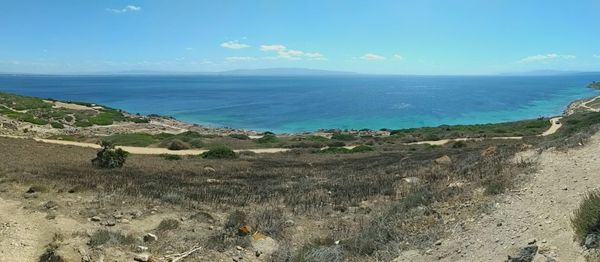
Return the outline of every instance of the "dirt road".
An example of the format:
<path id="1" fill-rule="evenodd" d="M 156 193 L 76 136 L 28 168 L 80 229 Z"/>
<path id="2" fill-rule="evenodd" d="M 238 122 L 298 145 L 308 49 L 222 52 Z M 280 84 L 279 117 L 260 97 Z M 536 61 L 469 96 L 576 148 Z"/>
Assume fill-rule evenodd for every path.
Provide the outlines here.
<path id="1" fill-rule="evenodd" d="M 584 261 L 582 250 L 573 240 L 573 232 L 570 225 L 570 216 L 577 207 L 584 193 L 600 184 L 600 176 L 596 171 L 600 169 L 600 134 L 596 134 L 585 147 L 564 152 L 546 151 L 541 154 L 530 152 L 530 157 L 538 160 L 539 170 L 532 176 L 531 181 L 525 183 L 519 188 L 499 197 L 491 214 L 474 217 L 457 226 L 451 236 L 440 241 L 440 245 L 432 247 L 429 253 L 409 251 L 395 261 L 503 261 L 516 249 L 533 242 L 539 246 L 539 251 L 535 261 Z"/>

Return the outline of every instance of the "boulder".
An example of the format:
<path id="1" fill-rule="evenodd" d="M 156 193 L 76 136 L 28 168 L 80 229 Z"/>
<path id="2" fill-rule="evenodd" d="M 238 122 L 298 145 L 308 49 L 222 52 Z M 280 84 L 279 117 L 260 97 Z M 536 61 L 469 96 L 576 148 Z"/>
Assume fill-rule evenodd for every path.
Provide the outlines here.
<path id="1" fill-rule="evenodd" d="M 450 157 L 446 155 L 443 156 L 438 158 L 434 160 L 434 163 L 438 165 L 444 166 L 448 166 L 452 164 L 452 161 Z"/>
<path id="2" fill-rule="evenodd" d="M 158 240 L 158 238 L 155 234 L 149 233 L 147 233 L 143 238 L 144 242 L 152 242 Z"/>
<path id="3" fill-rule="evenodd" d="M 589 249 L 598 247 L 598 243 L 600 239 L 599 239 L 598 235 L 592 233 L 587 235 L 584 242 L 584 246 Z"/>
<path id="4" fill-rule="evenodd" d="M 510 255 L 508 257 L 508 261 L 511 262 L 529 262 L 533 261 L 534 258 L 537 253 L 538 249 L 538 245 L 529 245 L 517 250 L 516 254 Z"/>
<path id="5" fill-rule="evenodd" d="M 275 240 L 267 236 L 259 238 L 257 239 L 256 240 L 253 236 L 251 239 L 251 244 L 252 248 L 255 252 L 257 254 L 260 256 L 265 255 L 263 256 L 268 257 L 276 251 L 278 250 L 279 246 L 278 242 Z"/>
<path id="6" fill-rule="evenodd" d="M 212 167 L 210 166 L 205 166 L 207 167 L 204 167 L 204 171 L 207 172 L 212 173 L 217 171 Z"/>

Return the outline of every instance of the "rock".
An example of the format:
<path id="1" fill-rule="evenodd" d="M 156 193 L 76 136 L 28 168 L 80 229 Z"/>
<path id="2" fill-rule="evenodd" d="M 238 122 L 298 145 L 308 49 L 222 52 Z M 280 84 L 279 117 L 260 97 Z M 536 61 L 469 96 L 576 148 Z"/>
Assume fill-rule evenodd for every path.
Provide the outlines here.
<path id="1" fill-rule="evenodd" d="M 127 219 L 123 219 L 125 218 L 121 219 L 120 218 L 119 222 L 124 224 L 128 224 L 131 222 Z"/>
<path id="2" fill-rule="evenodd" d="M 146 253 L 141 253 L 143 254 L 139 254 L 135 255 L 134 259 L 135 261 L 144 262 L 148 262 L 150 259 L 150 254 Z"/>
<path id="3" fill-rule="evenodd" d="M 584 246 L 589 249 L 598 247 L 599 238 L 598 235 L 592 233 L 587 235 L 584 242 Z"/>
<path id="4" fill-rule="evenodd" d="M 143 238 L 144 242 L 152 242 L 158 240 L 158 238 L 155 234 L 149 233 L 147 233 Z"/>
<path id="5" fill-rule="evenodd" d="M 273 239 L 269 237 L 265 237 L 263 238 L 257 239 L 251 238 L 251 242 L 252 248 L 255 252 L 257 252 L 266 257 L 268 257 L 276 251 L 279 247 L 279 245 L 276 240 Z"/>
<path id="6" fill-rule="evenodd" d="M 111 227 L 116 225 L 116 221 L 114 219 L 110 219 L 106 221 L 105 220 L 102 224 L 101 222 L 102 225 Z"/>
<path id="7" fill-rule="evenodd" d="M 54 201 L 49 201 L 44 204 L 43 205 L 44 208 L 49 209 L 54 209 L 58 208 L 58 204 Z"/>
<path id="8" fill-rule="evenodd" d="M 538 241 L 534 238 L 532 239 L 530 239 L 527 244 L 530 245 L 532 245 L 536 243 Z"/>
<path id="9" fill-rule="evenodd" d="M 533 261 L 534 258 L 537 253 L 538 249 L 538 245 L 529 245 L 520 249 L 515 253 L 517 254 L 509 255 L 508 257 L 508 261 L 511 262 L 529 262 Z"/>
<path id="10" fill-rule="evenodd" d="M 236 246 L 236 248 L 235 246 L 236 250 L 239 250 L 240 251 L 244 249 L 240 246 Z"/>
<path id="11" fill-rule="evenodd" d="M 435 242 L 434 245 L 438 246 L 442 244 L 442 242 L 443 241 L 439 240 Z"/>
<path id="12" fill-rule="evenodd" d="M 495 155 L 497 151 L 497 147 L 495 146 L 490 146 L 481 152 L 481 156 L 487 157 L 490 156 Z"/>
<path id="13" fill-rule="evenodd" d="M 211 173 L 216 172 L 216 171 L 213 167 L 207 166 L 205 168 L 204 166 L 204 171 L 207 172 Z"/>
<path id="14" fill-rule="evenodd" d="M 419 184 L 421 181 L 421 179 L 417 177 L 406 177 L 402 179 L 405 183 L 410 184 Z"/>
<path id="15" fill-rule="evenodd" d="M 39 194 L 38 192 L 34 192 L 30 193 L 27 192 L 23 194 L 23 197 L 26 199 L 33 199 L 38 198 Z"/>
<path id="16" fill-rule="evenodd" d="M 287 227 L 291 227 L 295 225 L 295 222 L 292 220 L 287 220 L 284 222 L 284 226 Z"/>
<path id="17" fill-rule="evenodd" d="M 101 221 L 101 218 L 98 216 L 94 216 L 90 218 L 91 221 L 96 222 Z"/>
<path id="18" fill-rule="evenodd" d="M 132 219 L 134 219 L 142 216 L 143 213 L 141 211 L 137 210 L 133 210 L 128 213 L 131 215 Z"/>
<path id="19" fill-rule="evenodd" d="M 137 246 L 136 248 L 136 252 L 139 252 L 140 253 L 148 251 L 149 248 L 145 246 Z"/>
<path id="20" fill-rule="evenodd" d="M 452 163 L 452 161 L 450 157 L 446 155 L 443 156 L 438 158 L 434 160 L 434 163 L 438 165 L 445 166 L 451 165 Z"/>
<path id="21" fill-rule="evenodd" d="M 464 183 L 459 181 L 456 181 L 451 183 L 447 186 L 450 188 L 460 188 L 464 186 Z"/>
<path id="22" fill-rule="evenodd" d="M 117 219 L 121 219 L 123 217 L 122 213 L 118 212 L 116 212 L 113 214 L 113 218 Z"/>
<path id="23" fill-rule="evenodd" d="M 503 225 L 502 222 L 498 222 L 497 225 L 499 227 Z"/>

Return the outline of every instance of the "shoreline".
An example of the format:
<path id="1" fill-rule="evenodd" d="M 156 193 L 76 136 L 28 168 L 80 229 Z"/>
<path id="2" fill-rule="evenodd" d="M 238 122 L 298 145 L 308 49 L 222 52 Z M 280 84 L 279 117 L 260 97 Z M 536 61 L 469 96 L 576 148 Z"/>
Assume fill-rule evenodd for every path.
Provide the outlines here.
<path id="1" fill-rule="evenodd" d="M 261 132 L 254 130 L 223 127 L 213 127 L 196 124 L 177 119 L 173 117 L 154 114 L 145 115 L 135 114 L 119 109 L 113 109 L 128 117 L 139 117 L 147 120 L 146 123 L 117 122 L 110 125 L 93 125 L 85 128 L 77 127 L 71 127 L 60 130 L 56 130 L 49 128 L 32 124 L 28 124 L 32 132 L 24 135 L 32 137 L 36 135 L 43 135 L 37 138 L 47 138 L 58 134 L 97 137 L 111 136 L 115 134 L 134 133 L 138 132 L 142 133 L 157 134 L 161 133 L 178 134 L 190 131 L 205 135 L 225 136 L 239 134 L 246 135 L 252 139 L 258 139 L 270 132 Z M 279 137 L 304 136 L 318 136 L 329 137 L 333 134 L 338 133 L 343 133 L 361 136 L 385 137 L 391 135 L 392 131 L 413 130 L 433 128 L 438 128 L 442 126 L 473 126 L 515 123 L 523 121 L 534 120 L 532 119 L 522 119 L 522 120 L 493 123 L 479 123 L 473 124 L 426 126 L 422 127 L 394 129 L 382 128 L 378 130 L 366 129 L 318 129 L 313 131 L 303 132 L 289 132 L 274 134 Z M 54 103 L 53 108 L 65 108 L 77 110 L 92 110 L 111 109 L 113 108 L 97 104 L 72 101 L 63 101 L 49 98 L 45 99 L 40 98 L 45 102 Z M 563 116 L 567 116 L 572 114 L 583 107 L 596 112 L 600 111 L 587 106 L 586 104 L 600 98 L 600 94 L 596 96 L 574 100 L 568 104 L 561 114 Z M 0 120 L 5 120 L 0 122 L 0 134 L 9 135 L 15 135 L 14 133 L 6 132 L 6 122 L 12 119 L 0 114 Z M 17 119 L 8 124 L 9 127 L 17 122 Z M 543 117 L 550 119 L 551 117 Z"/>

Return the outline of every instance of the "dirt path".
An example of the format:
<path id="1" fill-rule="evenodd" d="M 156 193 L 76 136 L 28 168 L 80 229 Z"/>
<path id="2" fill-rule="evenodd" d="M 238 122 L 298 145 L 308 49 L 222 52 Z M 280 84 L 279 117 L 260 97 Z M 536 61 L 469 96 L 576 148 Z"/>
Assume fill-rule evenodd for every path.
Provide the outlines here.
<path id="1" fill-rule="evenodd" d="M 515 136 L 511 137 L 502 137 L 480 138 L 465 138 L 445 139 L 433 141 L 423 141 L 408 143 L 409 145 L 414 144 L 442 145 L 446 144 L 450 142 L 463 141 L 481 141 L 485 139 L 502 140 L 519 140 L 523 138 L 522 136 Z M 551 124 L 550 128 L 548 129 L 538 136 L 547 136 L 551 135 L 555 133 L 562 127 L 562 123 L 560 121 L 563 117 L 554 117 L 549 120 Z"/>
<path id="2" fill-rule="evenodd" d="M 582 107 L 593 112 L 600 112 L 600 109 L 596 109 L 589 106 L 587 105 L 590 103 L 591 103 L 600 98 L 600 97 L 596 97 L 592 99 L 591 99 L 580 104 L 580 107 Z"/>
<path id="3" fill-rule="evenodd" d="M 53 231 L 47 228 L 48 220 L 44 218 L 44 214 L 39 212 L 24 210 L 21 202 L 13 201 L 0 198 L 0 262 L 27 261 L 37 261 L 37 258 L 43 253 L 45 246 L 52 241 Z"/>
<path id="4" fill-rule="evenodd" d="M 535 261 L 584 261 L 582 250 L 573 240 L 573 232 L 570 226 L 570 216 L 581 200 L 583 193 L 600 185 L 600 176 L 596 171 L 600 169 L 600 134 L 596 134 L 585 147 L 564 152 L 548 151 L 538 155 L 531 151 L 531 156 L 539 160 L 539 170 L 532 176 L 531 180 L 518 189 L 499 197 L 491 214 L 474 217 L 457 226 L 450 237 L 441 241 L 441 245 L 432 247 L 428 255 L 413 253 L 401 257 L 396 261 L 504 261 L 514 250 L 525 246 L 534 239 L 540 250 Z M 559 260 L 545 260 L 552 257 Z"/>

